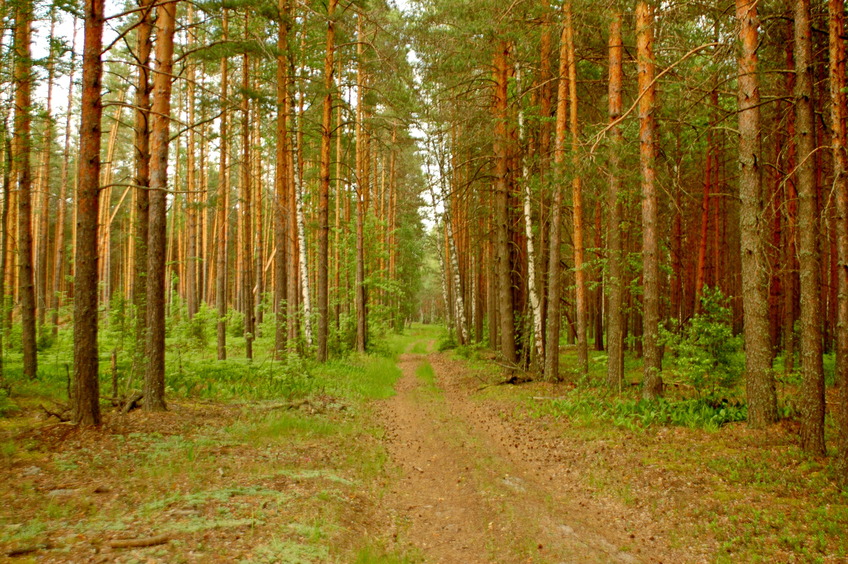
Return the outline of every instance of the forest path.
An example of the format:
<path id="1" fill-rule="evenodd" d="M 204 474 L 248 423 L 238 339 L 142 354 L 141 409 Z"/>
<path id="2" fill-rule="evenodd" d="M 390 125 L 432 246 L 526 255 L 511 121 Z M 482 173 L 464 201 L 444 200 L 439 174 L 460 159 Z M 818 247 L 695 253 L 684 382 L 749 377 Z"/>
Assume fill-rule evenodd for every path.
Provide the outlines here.
<path id="1" fill-rule="evenodd" d="M 397 394 L 379 405 L 378 414 L 385 429 L 390 468 L 396 468 L 396 477 L 382 501 L 394 528 L 390 533 L 396 543 L 414 548 L 428 562 L 638 562 L 659 560 L 651 547 L 639 547 L 621 524 L 621 517 L 607 514 L 610 508 L 591 503 L 589 496 L 578 494 L 576 485 L 569 482 L 566 468 L 550 459 L 550 444 L 541 437 L 524 437 L 493 407 L 473 398 L 477 382 L 462 363 L 439 353 L 401 355 L 397 363 L 403 374 L 396 387 Z"/>

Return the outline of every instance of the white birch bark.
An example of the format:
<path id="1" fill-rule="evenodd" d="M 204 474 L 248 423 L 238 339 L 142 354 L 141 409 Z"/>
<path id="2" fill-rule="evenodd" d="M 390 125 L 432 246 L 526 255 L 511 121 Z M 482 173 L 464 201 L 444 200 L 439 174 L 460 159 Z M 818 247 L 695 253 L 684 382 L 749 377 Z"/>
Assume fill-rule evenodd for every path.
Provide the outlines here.
<path id="1" fill-rule="evenodd" d="M 528 286 L 533 317 L 534 343 L 538 359 L 544 359 L 544 348 L 542 336 L 543 332 L 541 305 L 537 289 L 536 276 L 536 263 L 532 219 L 531 194 L 526 161 L 522 152 L 521 160 L 523 187 L 523 209 L 528 259 Z M 519 140 L 523 146 L 525 139 L 524 114 L 523 107 L 518 112 Z M 516 68 L 516 81 L 520 86 L 521 74 L 520 69 Z"/>

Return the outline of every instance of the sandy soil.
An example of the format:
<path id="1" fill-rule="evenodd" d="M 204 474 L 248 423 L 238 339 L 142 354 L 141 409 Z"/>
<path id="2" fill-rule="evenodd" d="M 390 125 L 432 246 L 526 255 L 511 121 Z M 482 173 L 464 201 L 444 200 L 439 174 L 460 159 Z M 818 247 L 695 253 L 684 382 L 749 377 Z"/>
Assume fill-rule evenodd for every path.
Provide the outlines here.
<path id="1" fill-rule="evenodd" d="M 495 403 L 475 400 L 478 383 L 463 365 L 440 353 L 425 355 L 404 354 L 398 361 L 404 375 L 397 385 L 397 395 L 383 402 L 378 411 L 386 430 L 390 464 L 396 468 L 396 477 L 382 501 L 393 529 L 390 534 L 401 547 L 413 547 L 426 562 L 697 562 L 704 556 L 694 551 L 669 547 L 658 524 L 645 512 L 604 499 L 596 499 L 573 479 L 573 472 L 580 471 L 573 451 L 544 426 L 514 417 Z M 415 375 L 423 363 L 430 363 L 436 376 L 434 385 Z"/>

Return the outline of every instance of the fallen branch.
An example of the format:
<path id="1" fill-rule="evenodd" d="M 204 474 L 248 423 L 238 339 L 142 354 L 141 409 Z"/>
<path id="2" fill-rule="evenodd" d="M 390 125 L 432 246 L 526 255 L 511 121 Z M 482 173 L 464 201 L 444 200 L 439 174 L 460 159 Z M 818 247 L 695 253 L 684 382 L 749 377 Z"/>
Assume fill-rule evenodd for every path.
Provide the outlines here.
<path id="1" fill-rule="evenodd" d="M 170 536 L 166 534 L 151 537 L 131 539 L 117 539 L 108 541 L 107 545 L 113 548 L 138 548 L 154 546 L 164 544 L 171 540 Z"/>
<path id="2" fill-rule="evenodd" d="M 129 396 L 120 413 L 127 414 L 131 410 L 136 407 L 138 407 L 138 403 L 144 396 L 143 392 L 135 391 Z"/>

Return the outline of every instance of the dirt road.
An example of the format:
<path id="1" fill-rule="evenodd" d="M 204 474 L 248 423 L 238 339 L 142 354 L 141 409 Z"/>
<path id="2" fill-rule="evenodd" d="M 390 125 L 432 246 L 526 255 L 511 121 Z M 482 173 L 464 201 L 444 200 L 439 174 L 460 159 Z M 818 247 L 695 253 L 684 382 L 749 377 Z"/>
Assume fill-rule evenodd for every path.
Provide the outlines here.
<path id="1" fill-rule="evenodd" d="M 569 478 L 570 465 L 556 436 L 542 429 L 528 429 L 492 405 L 475 400 L 476 384 L 462 364 L 435 353 L 426 355 L 403 354 L 398 361 L 403 375 L 397 386 L 397 395 L 385 401 L 378 410 L 388 438 L 387 450 L 398 475 L 383 499 L 395 528 L 391 534 L 398 544 L 414 547 L 424 561 L 451 563 L 497 562 L 665 562 L 693 561 L 691 557 L 668 549 L 656 536 L 648 521 L 633 523 L 633 512 L 605 501 L 596 501 Z"/>

